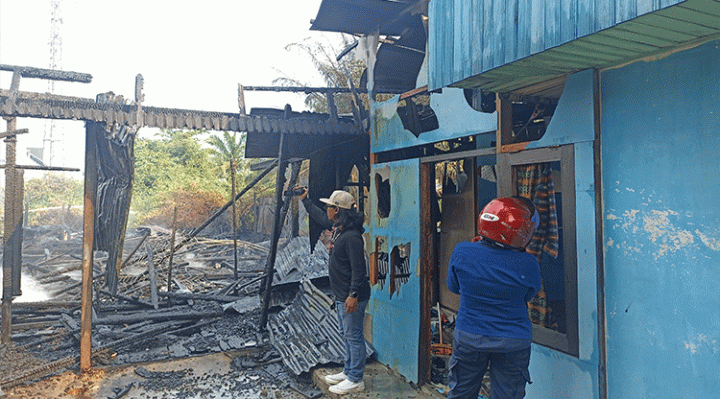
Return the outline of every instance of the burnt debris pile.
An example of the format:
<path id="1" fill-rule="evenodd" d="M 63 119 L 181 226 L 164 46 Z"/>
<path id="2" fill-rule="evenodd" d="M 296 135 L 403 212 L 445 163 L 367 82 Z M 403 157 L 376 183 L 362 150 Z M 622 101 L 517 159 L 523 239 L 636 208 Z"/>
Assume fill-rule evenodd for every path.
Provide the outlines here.
<path id="1" fill-rule="evenodd" d="M 233 241 L 232 237 L 194 237 L 173 248 L 171 232 L 160 228 L 140 228 L 126 232 L 122 261 L 119 266 L 117 291 L 113 293 L 104 284 L 107 256 L 96 251 L 93 272 L 92 351 L 93 366 L 124 365 L 222 352 L 235 354 L 234 367 L 260 378 L 275 378 L 288 373 L 283 384 L 297 384 L 296 390 L 308 390 L 306 372 L 316 365 L 341 361 L 343 352 L 335 317 L 327 291 L 327 249 L 319 242 L 311 253 L 308 237 L 280 240 L 275 265 L 268 326 L 260 330 L 261 290 L 270 246 L 268 241 Z M 47 229 L 26 234 L 23 247 L 23 295 L 14 301 L 12 315 L 12 344 L 0 346 L 1 369 L 0 386 L 4 389 L 63 370 L 77 368 L 81 328 L 80 302 L 82 249 L 82 235 Z M 180 242 L 185 238 L 179 233 L 175 240 Z"/>

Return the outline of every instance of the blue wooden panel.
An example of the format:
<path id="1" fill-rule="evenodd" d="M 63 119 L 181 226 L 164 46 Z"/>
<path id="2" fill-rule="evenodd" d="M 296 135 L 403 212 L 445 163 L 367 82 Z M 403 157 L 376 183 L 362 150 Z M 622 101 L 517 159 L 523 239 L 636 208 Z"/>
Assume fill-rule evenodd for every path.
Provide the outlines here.
<path id="1" fill-rule="evenodd" d="M 611 27 L 615 24 L 615 0 L 607 0 L 603 1 L 596 1 L 596 10 L 595 14 L 596 20 L 595 28 L 597 32 L 598 31 Z"/>
<path id="2" fill-rule="evenodd" d="M 493 11 L 493 25 L 491 42 L 494 44 L 493 49 L 493 68 L 505 64 L 505 55 L 506 41 L 508 38 L 504 36 L 507 32 L 506 27 L 506 2 L 495 3 Z"/>
<path id="3" fill-rule="evenodd" d="M 561 32 L 560 19 L 560 1 L 550 1 L 546 0 L 545 5 L 545 48 L 551 48 L 561 44 L 560 37 Z"/>
<path id="4" fill-rule="evenodd" d="M 454 14 L 453 26 L 454 32 L 454 41 L 453 66 L 453 80 L 461 80 L 465 71 L 463 67 L 466 55 L 469 61 L 469 54 L 466 54 L 467 47 L 466 42 L 468 35 L 469 27 L 467 23 L 469 15 L 468 9 L 469 5 L 469 2 L 462 2 L 454 4 L 453 7 L 458 9 Z"/>
<path id="5" fill-rule="evenodd" d="M 561 32 L 560 35 L 560 42 L 567 42 L 577 37 L 577 11 L 578 7 L 577 0 L 562 0 L 560 8 L 561 8 L 560 27 Z"/>
<path id="6" fill-rule="evenodd" d="M 634 1 L 629 2 L 624 0 L 616 0 L 616 6 L 615 4 L 616 12 L 616 21 L 626 21 L 636 17 L 637 15 L 637 3 Z"/>
<path id="7" fill-rule="evenodd" d="M 595 26 L 595 4 L 594 0 L 578 0 L 577 13 L 577 37 L 583 37 L 596 31 Z"/>
<path id="8" fill-rule="evenodd" d="M 419 183 L 419 160 L 406 160 L 373 166 L 373 171 L 379 168 L 389 167 L 392 208 L 385 227 L 376 226 L 376 201 L 370 201 L 372 218 L 368 225 L 368 233 L 370 237 L 383 236 L 388 238 L 388 250 L 400 245 L 410 244 L 410 276 L 408 282 L 399 286 L 398 290 L 391 297 L 388 291 L 389 284 L 387 280 L 382 290 L 378 285 L 373 287 L 368 312 L 373 316 L 373 345 L 377 352 L 379 361 L 390 366 L 398 371 L 410 381 L 417 382 L 418 368 L 419 323 L 420 317 L 418 303 L 420 295 L 420 287 L 417 267 L 421 250 L 420 244 Z M 375 199 L 377 195 L 372 184 L 370 194 Z"/>
<path id="9" fill-rule="evenodd" d="M 494 49 L 492 39 L 492 30 L 494 25 L 493 14 L 493 2 L 484 2 L 483 18 L 484 16 L 483 25 L 483 43 L 481 55 L 482 59 L 483 70 L 488 70 L 494 68 L 493 55 Z"/>
<path id="10" fill-rule="evenodd" d="M 432 39 L 428 50 L 432 55 L 429 69 L 432 73 L 429 84 L 431 90 L 447 86 L 470 77 L 611 27 L 641 15 L 680 3 L 683 0 L 455 0 L 434 0 L 429 3 L 430 30 Z M 453 55 L 453 49 L 462 53 Z"/>
<path id="11" fill-rule="evenodd" d="M 705 399 L 717 398 L 720 391 L 720 295 L 720 218 L 718 173 L 720 166 L 717 150 L 720 146 L 718 105 L 720 73 L 718 41 L 714 41 L 652 62 L 640 62 L 604 72 L 602 76 L 602 150 L 607 325 L 609 398 L 678 397 Z M 669 375 L 673 381 L 694 381 L 690 385 L 668 383 Z"/>
<path id="12" fill-rule="evenodd" d="M 637 0 L 636 6 L 637 14 L 638 16 L 652 11 L 658 7 L 659 5 L 659 0 Z"/>
<path id="13" fill-rule="evenodd" d="M 482 57 L 478 55 L 484 47 L 484 40 L 483 36 L 484 30 L 484 9 L 481 4 L 473 1 L 473 10 L 472 21 L 473 27 L 471 31 L 471 36 L 473 45 L 473 50 L 471 54 L 471 74 L 478 74 L 483 71 Z"/>
<path id="14" fill-rule="evenodd" d="M 520 59 L 530 55 L 530 44 L 531 40 L 530 25 L 532 9 L 531 8 L 531 0 L 518 0 L 518 5 L 517 9 L 518 13 L 518 20 L 517 51 L 517 55 L 516 59 Z"/>
<path id="15" fill-rule="evenodd" d="M 500 61 L 503 64 L 513 61 L 517 58 L 517 45 L 518 27 L 517 23 L 518 13 L 517 9 L 518 5 L 518 1 L 510 1 L 506 3 L 506 13 L 504 21 L 506 26 L 505 33 L 505 53 L 504 60 Z"/>
<path id="16" fill-rule="evenodd" d="M 545 49 L 545 19 L 544 0 L 531 0 L 531 7 L 530 32 L 531 36 L 530 49 L 531 54 L 537 53 Z"/>

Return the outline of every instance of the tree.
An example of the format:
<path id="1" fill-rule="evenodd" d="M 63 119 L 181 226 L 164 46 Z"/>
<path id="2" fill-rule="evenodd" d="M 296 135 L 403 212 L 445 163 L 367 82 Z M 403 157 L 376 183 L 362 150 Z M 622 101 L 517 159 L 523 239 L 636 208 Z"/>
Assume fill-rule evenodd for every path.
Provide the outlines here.
<path id="1" fill-rule="evenodd" d="M 216 166 L 220 176 L 230 184 L 230 168 L 231 162 L 235 164 L 236 178 L 236 190 L 240 191 L 260 172 L 252 172 L 250 161 L 244 157 L 246 141 L 246 133 L 241 133 L 238 138 L 236 133 L 222 132 L 222 136 L 212 135 L 206 140 L 211 150 L 211 159 Z M 274 182 L 270 179 L 263 179 L 254 186 L 251 190 L 252 192 L 241 197 L 236 203 L 236 208 L 238 211 L 238 222 L 240 226 L 254 222 L 255 217 L 250 211 L 257 197 L 262 196 L 273 196 L 275 191 L 274 188 Z M 232 195 L 228 195 L 229 200 Z"/>
<path id="2" fill-rule="evenodd" d="M 322 42 L 318 41 L 312 43 L 309 39 L 299 42 L 290 44 L 285 47 L 287 51 L 295 50 L 308 56 L 328 87 L 336 87 L 349 88 L 348 75 L 349 73 L 355 87 L 359 86 L 361 77 L 366 67 L 363 60 L 353 59 L 348 56 L 338 61 L 337 54 L 352 43 L 351 37 L 343 34 L 340 42 L 341 46 L 340 50 L 329 41 Z M 306 96 L 305 104 L 312 112 L 329 113 L 327 99 L 323 93 L 311 93 Z M 354 103 L 352 94 L 342 93 L 335 96 L 334 100 L 339 114 L 350 114 Z M 283 73 L 285 76 L 276 79 L 272 82 L 283 86 L 311 87 L 312 85 L 290 77 Z M 367 94 L 360 94 L 361 101 L 367 109 L 369 104 Z"/>
<path id="3" fill-rule="evenodd" d="M 67 208 L 72 206 L 79 207 L 83 206 L 84 185 L 83 181 L 55 172 L 45 174 L 39 178 L 28 179 L 24 184 L 24 200 L 28 209 L 29 225 L 38 224 L 46 225 L 53 224 L 70 223 L 71 213 L 75 216 L 82 215 L 81 209 L 76 209 Z"/>
<path id="4" fill-rule="evenodd" d="M 167 207 L 172 198 L 170 194 L 180 189 L 198 193 L 205 192 L 226 193 L 229 187 L 226 181 L 214 173 L 215 167 L 210 158 L 211 151 L 207 148 L 202 148 L 200 136 L 207 132 L 194 130 L 162 130 L 151 138 L 137 138 L 135 145 L 135 173 L 132 209 L 139 213 L 139 221 L 142 222 L 144 217 L 150 215 L 155 216 L 159 208 Z"/>

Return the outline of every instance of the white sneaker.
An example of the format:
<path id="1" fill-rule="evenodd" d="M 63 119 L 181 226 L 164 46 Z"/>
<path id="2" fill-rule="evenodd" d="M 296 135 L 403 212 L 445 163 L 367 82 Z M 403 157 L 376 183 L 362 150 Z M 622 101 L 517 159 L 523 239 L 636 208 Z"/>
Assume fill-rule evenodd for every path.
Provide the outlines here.
<path id="1" fill-rule="evenodd" d="M 365 389 L 364 381 L 362 381 L 355 383 L 347 379 L 346 379 L 341 382 L 335 385 L 329 386 L 329 391 L 333 393 L 342 395 L 351 393 L 360 392 Z"/>
<path id="2" fill-rule="evenodd" d="M 348 378 L 347 377 L 344 373 L 345 372 L 341 372 L 339 373 L 330 375 L 326 375 L 324 378 L 325 382 L 329 384 L 330 385 L 334 385 L 339 383 Z"/>

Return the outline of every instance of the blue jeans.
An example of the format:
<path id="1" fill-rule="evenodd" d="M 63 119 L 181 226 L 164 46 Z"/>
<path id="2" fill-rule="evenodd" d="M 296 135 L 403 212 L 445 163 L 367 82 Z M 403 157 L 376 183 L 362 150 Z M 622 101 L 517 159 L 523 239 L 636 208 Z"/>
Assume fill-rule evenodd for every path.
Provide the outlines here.
<path id="1" fill-rule="evenodd" d="M 519 399 L 524 398 L 526 384 L 531 382 L 528 369 L 530 359 L 531 347 L 521 349 L 511 348 L 507 351 L 503 351 L 502 348 L 482 348 L 482 341 L 468 339 L 473 337 L 456 330 L 454 335 L 453 352 L 449 364 L 449 384 L 450 392 L 447 399 L 477 399 L 484 375 L 489 365 L 491 382 L 490 399 Z"/>
<path id="2" fill-rule="evenodd" d="M 351 313 L 345 313 L 345 303 L 337 301 L 335 302 L 339 325 L 340 335 L 343 337 L 345 345 L 345 362 L 343 372 L 351 382 L 357 383 L 363 381 L 364 369 L 367 354 L 363 332 L 364 312 L 369 301 L 364 301 L 358 302 L 357 310 Z"/>

